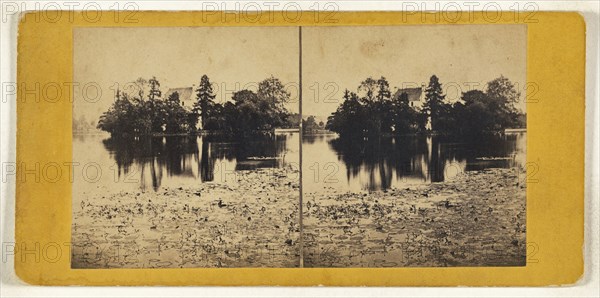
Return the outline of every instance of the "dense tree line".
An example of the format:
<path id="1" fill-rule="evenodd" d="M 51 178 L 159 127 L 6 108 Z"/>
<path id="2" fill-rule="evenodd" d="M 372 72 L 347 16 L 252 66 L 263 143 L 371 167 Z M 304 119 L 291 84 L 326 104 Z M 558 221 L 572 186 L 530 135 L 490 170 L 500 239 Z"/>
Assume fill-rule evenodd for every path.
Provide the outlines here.
<path id="1" fill-rule="evenodd" d="M 321 130 L 325 130 L 325 124 L 321 120 L 318 124 L 314 116 L 309 116 L 306 120 L 302 120 L 302 128 L 304 133 L 309 133 L 307 134 L 313 133 L 317 133 Z"/>
<path id="2" fill-rule="evenodd" d="M 204 75 L 201 79 L 198 87 L 195 91 L 196 101 L 191 109 L 187 109 L 181 104 L 179 95 L 176 91 L 163 100 L 159 81 L 154 77 L 148 81 L 141 79 L 136 80 L 139 89 L 136 95 L 130 95 L 120 91 L 116 92 L 115 100 L 111 107 L 100 117 L 97 127 L 110 133 L 114 136 L 131 136 L 140 135 L 196 133 L 199 122 L 202 129 L 224 134 L 243 135 L 273 130 L 278 127 L 289 127 L 300 121 L 285 109 L 285 103 L 290 100 L 290 94 L 285 89 L 284 85 L 277 78 L 271 77 L 266 79 L 259 83 L 257 92 L 249 90 L 242 90 L 234 93 L 230 101 L 221 104 L 214 101 L 216 97 L 208 77 Z"/>
<path id="3" fill-rule="evenodd" d="M 393 98 L 387 81 L 384 76 L 377 80 L 369 78 L 360 83 L 357 94 L 346 89 L 343 96 L 343 101 L 337 109 L 328 119 L 326 128 L 343 136 L 362 137 L 371 137 L 383 134 L 392 135 L 403 135 L 421 133 L 431 133 L 459 135 L 478 135 L 497 132 L 509 128 L 525 127 L 525 116 L 516 109 L 514 104 L 519 100 L 520 94 L 513 83 L 503 76 L 488 82 L 484 91 L 472 90 L 462 94 L 461 100 L 451 103 L 447 101 L 438 78 L 434 74 L 430 79 L 429 83 L 425 90 L 425 102 L 421 108 L 411 106 L 407 94 L 403 93 Z"/>

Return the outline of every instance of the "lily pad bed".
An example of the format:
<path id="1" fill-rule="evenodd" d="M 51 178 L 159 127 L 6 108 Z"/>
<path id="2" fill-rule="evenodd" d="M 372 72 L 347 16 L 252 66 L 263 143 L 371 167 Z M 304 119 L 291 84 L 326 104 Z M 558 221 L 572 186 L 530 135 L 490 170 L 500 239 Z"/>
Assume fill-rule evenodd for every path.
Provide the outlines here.
<path id="1" fill-rule="evenodd" d="M 299 194 L 298 171 L 291 168 L 276 169 L 261 169 L 236 172 L 237 183 L 200 183 L 195 187 L 160 188 L 157 192 L 112 192 L 109 186 L 100 186 L 92 192 L 80 194 L 74 198 L 72 234 L 72 268 L 172 268 L 195 267 L 295 267 L 299 265 L 300 249 L 298 245 L 299 233 Z"/>
<path id="2" fill-rule="evenodd" d="M 304 194 L 303 238 L 304 242 L 304 267 L 396 267 L 411 266 L 415 267 L 446 266 L 524 266 L 526 259 L 526 186 L 524 182 L 525 173 L 520 169 L 492 169 L 462 173 L 450 181 L 383 191 L 341 193 L 332 188 L 326 188 L 318 192 Z"/>

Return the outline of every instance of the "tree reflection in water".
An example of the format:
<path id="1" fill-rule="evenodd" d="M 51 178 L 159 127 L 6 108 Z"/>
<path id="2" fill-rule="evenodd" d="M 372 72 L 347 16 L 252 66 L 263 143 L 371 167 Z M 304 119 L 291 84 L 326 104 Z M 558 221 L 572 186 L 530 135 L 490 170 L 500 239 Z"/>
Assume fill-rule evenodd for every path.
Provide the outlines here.
<path id="1" fill-rule="evenodd" d="M 172 181 L 178 178 L 190 178 L 205 182 L 215 181 L 215 171 L 221 170 L 226 171 L 225 162 L 235 163 L 234 171 L 245 170 L 253 170 L 257 168 L 267 168 L 282 167 L 286 162 L 285 157 L 288 150 L 288 143 L 289 134 L 274 134 L 276 135 L 255 136 L 250 139 L 234 139 L 218 136 L 204 136 L 200 137 L 192 136 L 143 137 L 129 138 L 108 138 L 101 141 L 116 163 L 118 176 L 120 178 L 127 175 L 138 175 L 141 190 L 146 190 L 147 179 L 151 182 L 153 191 L 157 191 L 163 183 L 163 175 L 167 175 Z M 218 164 L 222 164 L 221 169 Z M 150 177 L 146 177 L 149 173 Z"/>
<path id="2" fill-rule="evenodd" d="M 322 150 L 333 150 L 345 167 L 345 177 L 348 184 L 361 183 L 360 188 L 368 190 L 382 190 L 401 186 L 402 182 L 408 179 L 412 181 L 419 180 L 423 182 L 441 182 L 463 171 L 482 170 L 486 168 L 506 168 L 516 166 L 524 166 L 525 134 L 492 135 L 469 138 L 460 138 L 444 136 L 418 136 L 396 137 L 382 137 L 374 139 L 352 139 L 319 135 L 313 136 L 308 135 L 303 138 L 303 143 L 319 147 L 319 143 L 329 145 Z M 310 165 L 310 156 L 306 156 L 307 161 Z M 367 179 L 359 179 L 360 176 Z"/>

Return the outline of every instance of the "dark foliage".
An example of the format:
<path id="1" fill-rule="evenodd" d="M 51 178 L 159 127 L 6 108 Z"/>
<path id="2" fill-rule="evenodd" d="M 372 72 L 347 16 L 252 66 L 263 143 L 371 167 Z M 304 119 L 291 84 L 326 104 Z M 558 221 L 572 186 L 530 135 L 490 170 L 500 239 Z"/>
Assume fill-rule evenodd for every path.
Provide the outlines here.
<path id="1" fill-rule="evenodd" d="M 285 108 L 285 103 L 289 101 L 290 96 L 280 81 L 272 76 L 259 83 L 258 93 L 248 90 L 242 90 L 235 93 L 230 101 L 220 104 L 214 102 L 215 96 L 210 80 L 204 74 L 196 91 L 196 101 L 191 110 L 184 108 L 181 103 L 178 92 L 174 92 L 165 100 L 161 99 L 160 82 L 155 78 L 148 80 L 138 79 L 139 89 L 137 96 L 132 97 L 125 93 L 117 91 L 113 105 L 100 117 L 97 127 L 110 133 L 114 136 L 130 136 L 156 134 L 173 134 L 192 133 L 196 132 L 199 120 L 203 130 L 214 131 L 221 134 L 240 135 L 248 135 L 272 130 L 278 127 L 297 127 L 300 117 L 290 117 L 290 113 Z M 149 88 L 148 96 L 144 96 L 145 87 Z"/>
<path id="2" fill-rule="evenodd" d="M 520 128 L 525 127 L 525 114 L 520 113 L 513 104 L 519 99 L 520 94 L 509 80 L 502 76 L 488 83 L 485 91 L 474 90 L 463 93 L 462 100 L 454 103 L 447 102 L 443 93 L 442 85 L 437 77 L 433 74 L 425 91 L 425 98 L 422 108 L 416 108 L 410 105 L 407 93 L 403 93 L 392 99 L 387 80 L 383 76 L 378 80 L 368 78 L 359 85 L 358 90 L 362 95 L 345 90 L 342 102 L 338 108 L 328 119 L 326 129 L 333 131 L 344 137 L 361 138 L 365 139 L 384 135 L 409 135 L 419 133 L 434 132 L 438 134 L 469 135 L 479 135 L 502 131 L 507 128 Z"/>

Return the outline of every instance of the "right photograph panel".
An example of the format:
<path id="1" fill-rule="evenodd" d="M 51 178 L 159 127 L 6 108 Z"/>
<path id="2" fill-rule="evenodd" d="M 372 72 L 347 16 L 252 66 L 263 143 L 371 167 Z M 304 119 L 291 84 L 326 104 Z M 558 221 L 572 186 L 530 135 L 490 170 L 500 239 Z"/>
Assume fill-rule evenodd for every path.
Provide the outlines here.
<path id="1" fill-rule="evenodd" d="M 302 27 L 302 165 L 303 257 L 304 267 L 418 267 L 473 266 L 526 266 L 526 97 L 536 86 L 526 82 L 527 27 L 523 25 L 440 25 L 427 26 Z"/>

